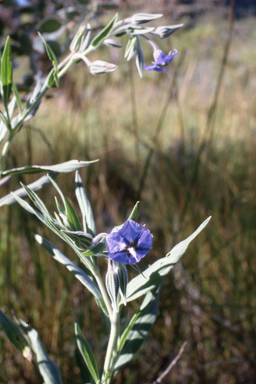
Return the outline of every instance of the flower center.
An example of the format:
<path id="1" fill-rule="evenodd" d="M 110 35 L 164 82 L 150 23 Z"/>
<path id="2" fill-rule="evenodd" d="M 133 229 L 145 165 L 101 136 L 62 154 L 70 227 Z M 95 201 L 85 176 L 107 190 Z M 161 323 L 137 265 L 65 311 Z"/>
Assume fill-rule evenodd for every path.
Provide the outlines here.
<path id="1" fill-rule="evenodd" d="M 138 260 L 136 252 L 135 247 L 131 246 L 127 248 L 128 253 L 129 253 L 135 258 L 138 263 L 140 261 Z"/>

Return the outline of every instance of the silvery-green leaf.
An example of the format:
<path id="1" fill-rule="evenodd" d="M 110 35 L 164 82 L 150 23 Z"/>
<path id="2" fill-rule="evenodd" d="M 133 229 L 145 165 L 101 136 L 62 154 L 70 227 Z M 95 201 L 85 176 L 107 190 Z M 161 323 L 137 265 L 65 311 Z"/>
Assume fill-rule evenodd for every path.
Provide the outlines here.
<path id="1" fill-rule="evenodd" d="M 155 14 L 139 13 L 134 15 L 130 18 L 128 18 L 132 21 L 130 22 L 136 24 L 141 24 L 146 23 L 151 21 L 162 17 L 164 15 L 162 14 Z"/>
<path id="2" fill-rule="evenodd" d="M 78 323 L 75 315 L 73 311 L 72 310 L 75 321 L 75 334 L 78 347 L 81 354 L 93 378 L 96 384 L 100 383 L 100 379 L 96 361 L 92 350 L 90 345 L 85 338 L 82 332 Z"/>
<path id="3" fill-rule="evenodd" d="M 30 345 L 32 349 L 36 355 L 38 368 L 44 380 L 44 384 L 62 384 L 62 380 L 59 368 L 48 356 L 45 351 L 41 342 L 37 331 L 29 326 L 27 323 L 20 319 L 18 319 L 19 323 L 27 337 L 29 341 Z"/>
<path id="4" fill-rule="evenodd" d="M 34 236 L 37 242 L 43 246 L 49 253 L 53 258 L 55 260 L 66 267 L 98 300 L 102 300 L 102 296 L 97 286 L 82 269 L 75 264 L 69 259 L 60 251 L 49 241 L 41 236 L 37 234 L 34 235 Z"/>
<path id="5" fill-rule="evenodd" d="M 99 160 L 89 161 L 70 160 L 66 162 L 54 165 L 38 166 L 40 165 L 27 166 L 4 171 L 2 173 L 2 177 L 9 175 L 18 174 L 28 174 L 46 172 L 46 171 L 50 172 L 67 173 L 72 172 L 76 170 L 90 165 L 98 161 Z"/>
<path id="6" fill-rule="evenodd" d="M 158 260 L 144 271 L 143 272 L 144 278 L 142 275 L 138 275 L 128 283 L 127 290 L 127 302 L 131 301 L 143 295 L 149 291 L 156 288 L 160 284 L 162 280 L 169 272 L 174 266 L 185 252 L 187 248 L 190 243 L 204 228 L 208 223 L 211 217 L 209 217 L 199 226 L 195 232 L 186 239 L 182 241 L 173 248 L 165 257 Z"/>
<path id="7" fill-rule="evenodd" d="M 93 40 L 91 44 L 94 48 L 96 48 L 102 44 L 103 42 L 109 35 L 113 29 L 117 20 L 118 16 L 118 14 L 116 14 L 113 18 L 108 24 Z"/>
<path id="8" fill-rule="evenodd" d="M 25 201 L 13 193 L 13 196 L 18 203 L 26 210 L 30 213 L 34 214 L 41 221 L 47 226 L 63 240 L 73 249 L 80 259 L 90 271 L 92 267 L 92 263 L 90 259 L 82 254 L 80 249 L 72 239 L 68 235 L 61 231 L 58 221 L 51 216 L 48 211 L 41 199 L 30 189 L 26 186 L 23 186 L 27 193 L 29 197 L 34 204 L 42 213 L 39 212 L 31 206 Z"/>
<path id="9" fill-rule="evenodd" d="M 41 189 L 50 183 L 49 177 L 45 175 L 36 181 L 28 185 L 29 188 L 34 191 L 37 191 Z M 0 199 L 0 207 L 4 205 L 10 205 L 17 201 L 16 200 L 11 193 L 7 195 Z M 23 187 L 14 192 L 16 196 L 21 197 L 27 197 L 27 194 Z M 59 174 L 60 173 L 56 173 L 52 172 L 50 174 L 51 178 L 56 178 Z"/>
<path id="10" fill-rule="evenodd" d="M 0 323 L 5 333 L 9 340 L 13 343 L 15 347 L 21 351 L 24 357 L 30 361 L 32 361 L 32 355 L 31 350 L 26 340 L 17 325 L 7 316 L 0 310 Z"/>
<path id="11" fill-rule="evenodd" d="M 64 205 L 65 210 L 65 214 L 67 218 L 68 222 L 68 229 L 70 229 L 72 231 L 82 231 L 82 227 L 80 223 L 79 219 L 73 207 L 63 194 L 62 192 L 55 181 L 49 176 L 48 176 L 51 182 L 54 187 L 58 192 L 61 198 Z"/>
<path id="12" fill-rule="evenodd" d="M 85 232 L 90 234 L 95 237 L 96 232 L 95 223 L 91 206 L 89 201 L 87 197 L 85 189 L 78 171 L 76 171 L 75 181 L 76 187 L 75 192 L 76 196 L 82 216 L 83 224 L 83 228 Z"/>
<path id="13" fill-rule="evenodd" d="M 115 363 L 114 369 L 116 374 L 117 370 L 118 371 L 131 360 L 140 348 L 144 342 L 148 335 L 156 319 L 158 309 L 159 295 L 160 291 L 160 287 L 158 287 L 147 293 L 141 305 L 139 310 L 133 317 L 127 326 L 125 327 L 120 339 L 118 346 L 118 357 Z"/>

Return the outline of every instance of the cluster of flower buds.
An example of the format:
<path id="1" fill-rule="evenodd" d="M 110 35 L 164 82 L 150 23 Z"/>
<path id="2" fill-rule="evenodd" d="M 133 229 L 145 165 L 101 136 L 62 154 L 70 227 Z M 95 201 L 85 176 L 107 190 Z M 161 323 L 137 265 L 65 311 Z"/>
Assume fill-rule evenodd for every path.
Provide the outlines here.
<path id="1" fill-rule="evenodd" d="M 117 18 L 117 13 L 114 17 L 104 29 L 95 37 L 91 41 L 92 30 L 90 25 L 80 27 L 73 39 L 70 45 L 70 51 L 78 56 L 75 57 L 82 59 L 90 69 L 90 73 L 95 75 L 112 72 L 118 67 L 114 64 L 99 60 L 92 62 L 87 58 L 88 54 L 103 44 L 109 47 L 119 48 L 123 46 L 114 39 L 126 34 L 130 37 L 125 50 L 125 57 L 128 61 L 134 56 L 139 75 L 142 77 L 144 69 L 148 71 L 164 71 L 166 74 L 166 67 L 178 54 L 177 50 L 166 55 L 160 50 L 155 42 L 151 40 L 151 36 L 161 39 L 165 39 L 182 27 L 182 24 L 174 25 L 153 27 L 144 25 L 162 17 L 162 14 L 154 14 L 140 13 L 118 21 Z M 143 50 L 141 44 L 141 38 L 148 42 L 153 48 L 154 61 L 151 66 L 145 66 Z"/>

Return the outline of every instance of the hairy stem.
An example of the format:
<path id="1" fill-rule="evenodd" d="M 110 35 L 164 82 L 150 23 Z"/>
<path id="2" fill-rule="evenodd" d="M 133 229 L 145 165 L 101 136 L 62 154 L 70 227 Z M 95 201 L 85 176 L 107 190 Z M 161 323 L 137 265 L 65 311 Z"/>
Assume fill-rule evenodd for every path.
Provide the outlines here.
<path id="1" fill-rule="evenodd" d="M 106 380 L 106 384 L 109 384 L 111 379 L 111 375 L 113 372 L 113 367 L 111 366 L 112 358 L 114 354 L 116 347 L 119 334 L 120 324 L 120 313 L 113 310 L 113 314 L 111 318 L 111 327 L 109 340 L 105 359 L 104 368 L 104 373 Z"/>
<path id="2" fill-rule="evenodd" d="M 95 279 L 97 283 L 101 293 L 107 309 L 110 319 L 112 318 L 113 311 L 111 305 L 107 292 L 105 288 L 105 286 L 103 282 L 99 271 L 98 268 L 94 268 L 96 269 L 91 271 L 94 275 Z"/>

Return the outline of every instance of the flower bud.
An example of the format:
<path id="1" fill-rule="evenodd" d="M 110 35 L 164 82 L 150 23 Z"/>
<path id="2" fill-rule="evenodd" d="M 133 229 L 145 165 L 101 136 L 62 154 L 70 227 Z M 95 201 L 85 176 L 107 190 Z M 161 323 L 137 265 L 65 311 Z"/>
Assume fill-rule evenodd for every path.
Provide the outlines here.
<path id="1" fill-rule="evenodd" d="M 78 30 L 71 42 L 70 47 L 70 51 L 73 52 L 77 52 L 79 50 L 81 43 L 82 42 L 86 27 L 83 25 L 81 25 Z"/>
<path id="2" fill-rule="evenodd" d="M 120 283 L 119 289 L 119 293 L 121 297 L 123 304 L 126 305 L 127 303 L 126 296 L 128 280 L 128 275 L 126 266 L 121 263 L 113 262 L 114 267 L 114 271 L 118 274 L 119 280 L 119 285 Z"/>
<path id="3" fill-rule="evenodd" d="M 115 272 L 110 261 L 109 265 L 108 272 L 107 270 L 105 283 L 106 285 L 107 291 L 111 300 L 112 306 L 115 311 L 118 312 L 118 296 L 120 284 L 118 273 Z"/>
<path id="4" fill-rule="evenodd" d="M 97 75 L 112 72 L 117 69 L 117 66 L 114 64 L 99 60 L 96 60 L 90 64 L 90 73 L 93 75 Z"/>
<path id="5" fill-rule="evenodd" d="M 155 35 L 161 39 L 164 39 L 168 37 L 173 33 L 175 32 L 183 26 L 183 24 L 177 24 L 179 25 L 167 26 L 160 26 L 155 29 L 151 34 Z"/>
<path id="6" fill-rule="evenodd" d="M 113 39 L 109 38 L 105 39 L 103 44 L 109 47 L 120 48 L 122 48 L 122 44 L 121 44 Z"/>
<path id="7" fill-rule="evenodd" d="M 139 13 L 140 14 L 136 14 L 131 17 L 131 23 L 136 24 L 140 24 L 147 23 L 158 18 L 162 17 L 164 15 L 160 14 L 155 14 Z"/>

